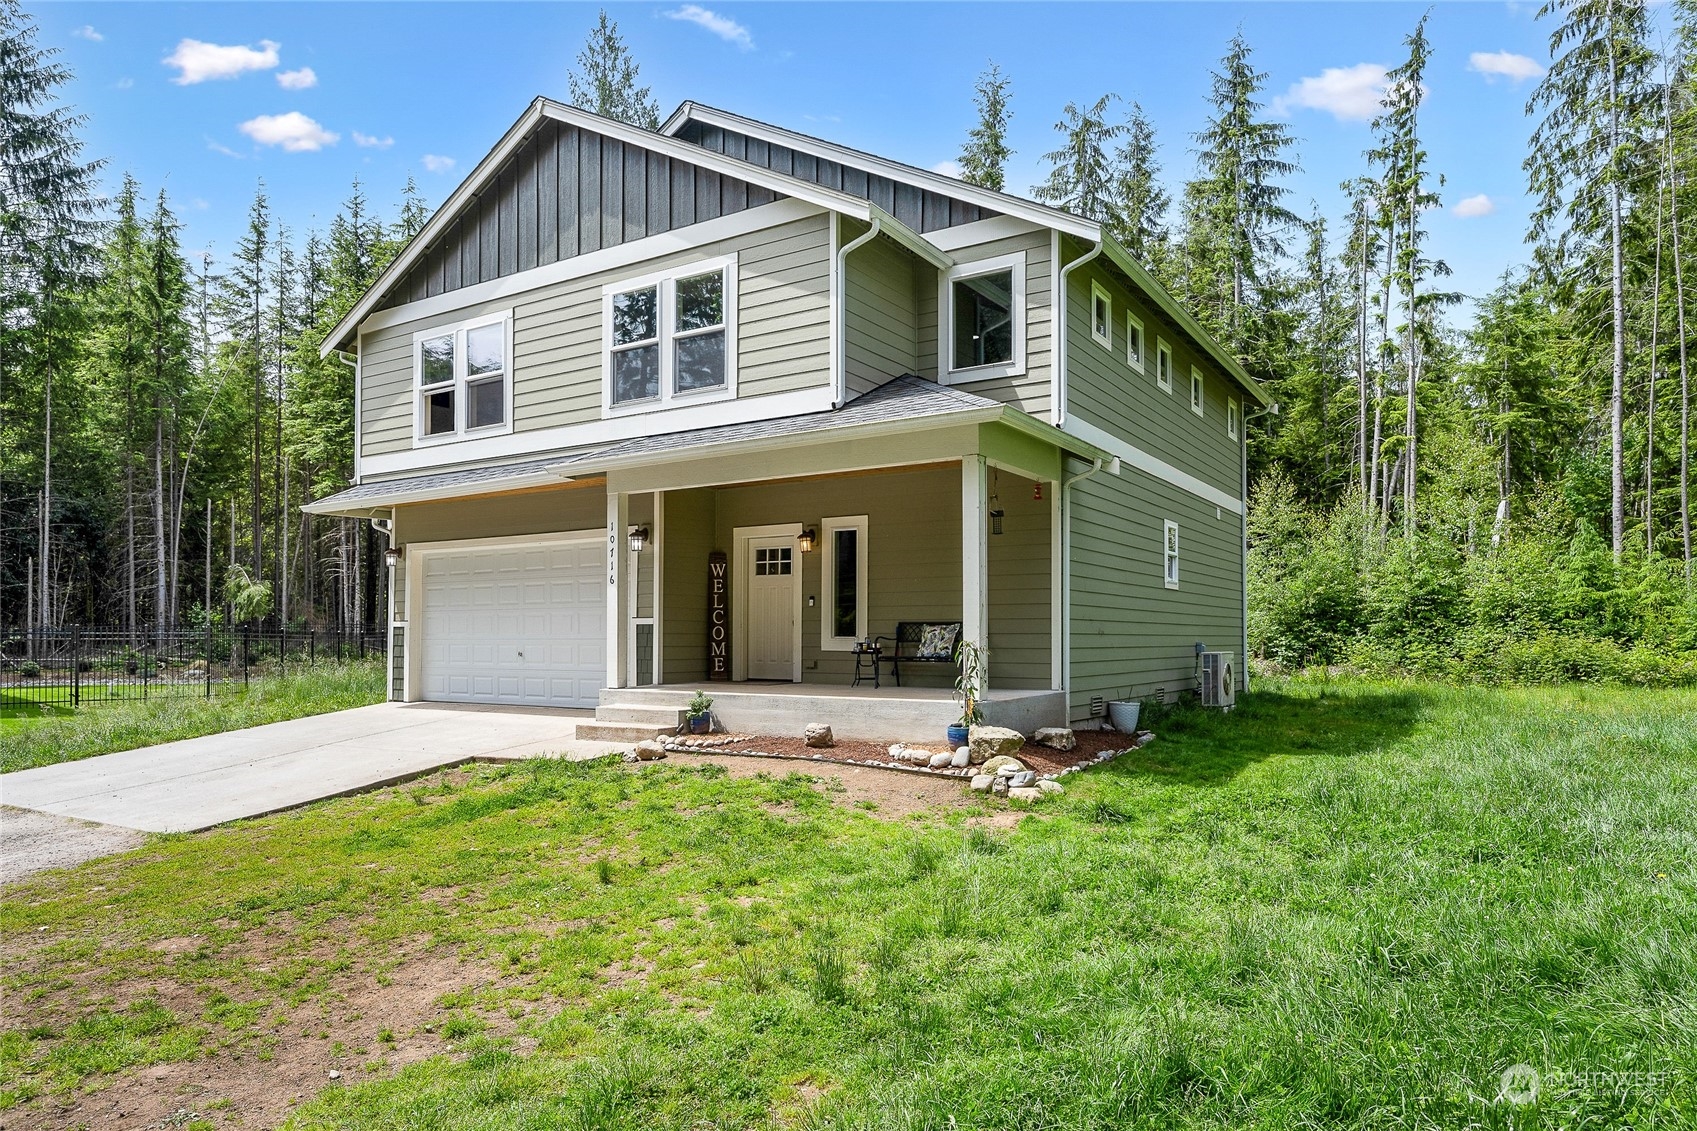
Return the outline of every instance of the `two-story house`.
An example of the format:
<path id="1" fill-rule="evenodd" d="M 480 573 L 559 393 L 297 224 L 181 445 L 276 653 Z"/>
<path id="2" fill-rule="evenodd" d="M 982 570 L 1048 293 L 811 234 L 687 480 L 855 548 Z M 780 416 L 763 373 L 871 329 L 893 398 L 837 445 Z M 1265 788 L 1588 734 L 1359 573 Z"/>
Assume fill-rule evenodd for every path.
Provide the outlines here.
<path id="1" fill-rule="evenodd" d="M 1018 198 L 688 102 L 654 134 L 538 98 L 322 345 L 356 365 L 354 485 L 306 509 L 369 518 L 388 532 L 396 559 L 390 616 L 394 698 L 586 707 L 640 701 L 637 690 L 703 686 L 718 673 L 721 711 L 732 725 L 767 723 L 758 695 L 850 685 L 859 641 L 893 635 L 899 623 L 960 623 L 960 638 L 988 646 L 991 720 L 1026 726 L 1089 719 L 1104 699 L 1197 686 L 1197 644 L 1238 652 L 1244 638 L 1244 417 L 1267 399 L 1242 369 L 1098 224 Z M 829 717 L 840 734 L 889 737 L 877 705 L 893 697 L 927 700 L 946 714 L 950 664 L 904 664 L 899 692 L 885 663 L 879 691 Z"/>

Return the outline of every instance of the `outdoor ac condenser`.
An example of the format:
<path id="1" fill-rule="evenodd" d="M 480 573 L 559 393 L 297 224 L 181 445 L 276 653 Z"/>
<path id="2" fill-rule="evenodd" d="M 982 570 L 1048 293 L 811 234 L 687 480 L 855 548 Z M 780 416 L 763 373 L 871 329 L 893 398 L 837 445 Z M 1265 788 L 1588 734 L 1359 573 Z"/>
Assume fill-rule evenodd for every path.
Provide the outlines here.
<path id="1" fill-rule="evenodd" d="M 1201 680 L 1202 705 L 1229 709 L 1235 705 L 1234 652 L 1206 651 L 1201 654 L 1202 675 Z"/>

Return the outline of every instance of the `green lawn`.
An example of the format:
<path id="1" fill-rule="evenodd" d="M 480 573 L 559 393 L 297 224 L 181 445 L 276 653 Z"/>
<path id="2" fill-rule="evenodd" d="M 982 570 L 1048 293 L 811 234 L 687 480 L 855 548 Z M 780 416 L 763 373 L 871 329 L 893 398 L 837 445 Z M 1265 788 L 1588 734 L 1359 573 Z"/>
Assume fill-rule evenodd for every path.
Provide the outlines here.
<path id="1" fill-rule="evenodd" d="M 46 692 L 22 687 L 0 694 L 0 773 L 379 702 L 384 696 L 384 667 L 380 660 L 289 669 L 287 674 L 257 678 L 244 689 L 221 690 L 210 699 L 190 693 L 133 702 L 95 703 L 76 708 L 43 708 L 36 700 Z"/>
<path id="2" fill-rule="evenodd" d="M 1007 830 L 987 827 L 991 801 L 896 818 L 801 777 L 728 778 L 721 769 L 541 762 L 478 769 L 188 837 L 157 838 L 136 853 L 8 887 L 0 921 L 6 963 L 0 1104 L 29 1111 L 194 1057 L 196 1126 L 234 1126 L 219 1089 L 250 1063 L 291 1071 L 307 1041 L 322 1051 L 287 1127 L 432 1129 L 780 1127 L 851 1129 L 1222 1127 L 1678 1127 L 1697 1120 L 1697 691 L 1469 690 L 1422 685 L 1297 683 L 1260 689 L 1229 716 L 1188 712 L 1154 720 L 1156 743 L 1068 782 L 1067 792 Z M 1524 1063 L 1541 1074 L 1534 1103 L 1499 1098 L 1504 1071 Z M 403 1012 L 409 970 L 436 970 L 422 1011 Z"/>

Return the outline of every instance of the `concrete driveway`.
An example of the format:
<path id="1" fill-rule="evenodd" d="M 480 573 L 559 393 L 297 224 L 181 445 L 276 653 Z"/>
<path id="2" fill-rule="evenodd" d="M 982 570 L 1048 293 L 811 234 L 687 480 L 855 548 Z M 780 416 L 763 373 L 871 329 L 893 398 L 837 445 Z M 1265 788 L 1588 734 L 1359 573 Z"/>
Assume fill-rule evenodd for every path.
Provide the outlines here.
<path id="1" fill-rule="evenodd" d="M 380 786 L 472 760 L 516 760 L 540 754 L 584 760 L 617 748 L 616 744 L 575 740 L 576 722 L 592 718 L 594 712 L 479 705 L 385 703 L 0 775 L 0 805 L 148 832 L 189 832 Z"/>

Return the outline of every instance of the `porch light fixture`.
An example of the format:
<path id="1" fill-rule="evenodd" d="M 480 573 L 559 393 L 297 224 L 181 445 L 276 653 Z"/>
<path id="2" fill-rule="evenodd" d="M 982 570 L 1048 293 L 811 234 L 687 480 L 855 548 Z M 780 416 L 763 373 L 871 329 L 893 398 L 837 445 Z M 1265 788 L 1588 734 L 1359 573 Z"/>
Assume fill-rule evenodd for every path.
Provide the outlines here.
<path id="1" fill-rule="evenodd" d="M 392 570 L 398 568 L 401 563 L 403 556 L 403 550 L 399 547 L 394 546 L 387 548 L 384 552 L 384 561 L 386 566 Z"/>
<path id="2" fill-rule="evenodd" d="M 800 552 L 804 554 L 810 553 L 814 550 L 816 542 L 816 532 L 814 528 L 809 527 L 804 529 L 798 537 L 798 544 Z"/>
<path id="3" fill-rule="evenodd" d="M 647 526 L 637 526 L 629 533 L 629 550 L 634 553 L 641 553 L 646 547 L 650 532 Z"/>

